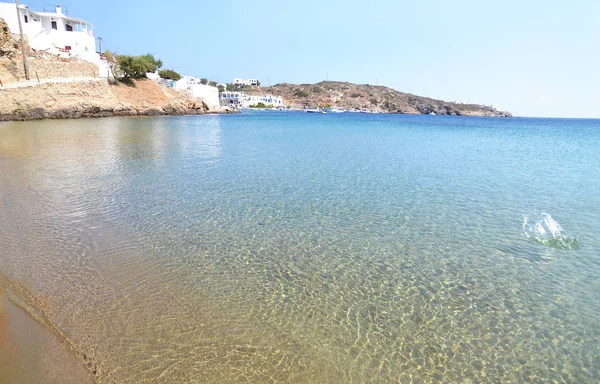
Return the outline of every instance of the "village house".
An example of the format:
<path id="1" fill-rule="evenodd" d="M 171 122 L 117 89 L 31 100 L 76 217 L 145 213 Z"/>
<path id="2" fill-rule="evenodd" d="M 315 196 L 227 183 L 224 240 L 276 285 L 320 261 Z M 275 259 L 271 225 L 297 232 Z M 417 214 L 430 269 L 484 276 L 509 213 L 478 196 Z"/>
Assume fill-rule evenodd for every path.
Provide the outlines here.
<path id="1" fill-rule="evenodd" d="M 190 76 L 183 76 L 181 79 L 175 82 L 175 89 L 179 91 L 185 91 L 193 97 L 200 98 L 211 108 L 219 105 L 219 95 L 218 88 L 213 86 L 207 85 L 202 84 L 200 79 Z"/>
<path id="2" fill-rule="evenodd" d="M 158 70 L 154 73 L 147 73 L 146 76 L 150 79 L 162 84 L 169 88 L 182 92 L 184 92 L 193 97 L 202 99 L 209 108 L 213 108 L 220 105 L 218 88 L 213 86 L 201 84 L 200 79 L 190 76 L 183 76 L 179 81 L 159 78 Z"/>
<path id="3" fill-rule="evenodd" d="M 233 83 L 234 85 L 239 86 L 246 86 L 244 85 L 251 86 L 256 86 L 260 85 L 260 84 L 259 80 L 255 79 L 252 79 L 244 80 L 240 78 L 234 78 Z"/>
<path id="4" fill-rule="evenodd" d="M 220 97 L 220 102 L 222 106 L 234 106 L 242 108 L 248 108 L 257 105 L 258 103 L 262 103 L 268 106 L 279 107 L 283 107 L 283 99 L 280 97 L 276 97 L 269 94 L 263 96 L 255 95 L 246 95 L 242 92 L 237 92 L 227 91 L 225 92 L 221 92 Z"/>
<path id="5" fill-rule="evenodd" d="M 88 61 L 98 65 L 100 76 L 109 76 L 109 70 L 106 62 L 96 50 L 96 41 L 94 34 L 93 25 L 82 19 L 71 17 L 59 6 L 52 7 L 50 13 L 46 7 L 42 13 L 31 10 L 25 5 L 19 4 L 18 13 L 15 4 L 0 2 L 0 18 L 4 19 L 13 34 L 19 34 L 19 19 L 20 17 L 24 35 L 32 49 L 55 54 L 61 57 L 76 58 Z"/>

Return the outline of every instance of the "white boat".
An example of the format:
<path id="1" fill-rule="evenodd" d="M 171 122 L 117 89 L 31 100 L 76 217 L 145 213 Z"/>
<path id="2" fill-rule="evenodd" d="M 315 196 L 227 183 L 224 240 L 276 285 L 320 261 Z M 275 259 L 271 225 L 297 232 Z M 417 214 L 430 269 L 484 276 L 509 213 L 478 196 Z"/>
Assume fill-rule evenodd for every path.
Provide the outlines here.
<path id="1" fill-rule="evenodd" d="M 342 108 L 338 107 L 331 107 L 327 109 L 327 112 L 334 113 L 342 113 L 346 112 L 346 110 Z"/>
<path id="2" fill-rule="evenodd" d="M 305 111 L 308 113 L 327 113 L 323 110 L 314 108 L 312 109 L 306 109 Z"/>

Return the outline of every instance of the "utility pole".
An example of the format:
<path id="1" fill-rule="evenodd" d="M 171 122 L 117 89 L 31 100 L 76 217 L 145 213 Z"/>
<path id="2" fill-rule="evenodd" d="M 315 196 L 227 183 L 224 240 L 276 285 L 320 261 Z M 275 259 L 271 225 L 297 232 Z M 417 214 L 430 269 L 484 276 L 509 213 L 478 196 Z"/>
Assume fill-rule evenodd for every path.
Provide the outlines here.
<path id="1" fill-rule="evenodd" d="M 102 48 L 102 37 L 98 37 L 99 45 L 99 52 L 102 56 L 103 53 Z"/>
<path id="2" fill-rule="evenodd" d="M 22 23 L 20 14 L 19 9 L 19 5 L 18 0 L 15 0 L 15 3 L 18 21 L 20 33 L 21 43 L 22 49 L 23 61 L 25 76 L 26 80 L 30 80 L 29 70 L 25 45 L 23 31 Z"/>

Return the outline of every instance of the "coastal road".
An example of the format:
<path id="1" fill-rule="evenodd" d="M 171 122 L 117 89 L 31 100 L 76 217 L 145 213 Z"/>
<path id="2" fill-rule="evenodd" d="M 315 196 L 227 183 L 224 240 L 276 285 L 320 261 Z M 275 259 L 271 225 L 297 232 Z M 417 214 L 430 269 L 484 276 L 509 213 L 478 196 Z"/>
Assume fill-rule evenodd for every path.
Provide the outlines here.
<path id="1" fill-rule="evenodd" d="M 41 79 L 38 83 L 37 79 L 25 81 L 21 81 L 12 83 L 4 84 L 4 86 L 0 88 L 0 90 L 5 89 L 11 89 L 27 87 L 35 86 L 43 84 L 52 83 L 65 83 L 87 81 L 97 81 L 106 80 L 106 78 L 100 77 L 92 77 L 78 76 L 80 77 L 57 78 L 45 79 Z"/>

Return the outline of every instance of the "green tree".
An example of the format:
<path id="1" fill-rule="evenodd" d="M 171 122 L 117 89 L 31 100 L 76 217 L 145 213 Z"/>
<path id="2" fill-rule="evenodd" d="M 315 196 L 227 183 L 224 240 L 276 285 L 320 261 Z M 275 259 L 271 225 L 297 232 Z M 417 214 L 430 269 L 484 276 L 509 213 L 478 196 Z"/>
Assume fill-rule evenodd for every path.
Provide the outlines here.
<path id="1" fill-rule="evenodd" d="M 224 92 L 226 89 L 223 85 L 219 85 L 218 87 L 218 91 L 220 92 Z"/>
<path id="2" fill-rule="evenodd" d="M 116 74 L 115 78 L 120 78 L 123 80 L 128 81 L 135 79 L 145 78 L 147 73 L 155 71 L 162 66 L 162 61 L 156 58 L 151 54 L 148 54 L 139 56 L 119 55 L 115 55 L 116 63 L 118 70 L 114 73 Z"/>
<path id="3" fill-rule="evenodd" d="M 201 84 L 206 85 L 208 84 L 208 80 L 205 78 L 201 78 L 200 80 Z"/>
<path id="4" fill-rule="evenodd" d="M 214 81 L 209 81 L 209 83 L 207 83 L 211 86 L 216 87 L 217 85 L 218 84 Z"/>
<path id="5" fill-rule="evenodd" d="M 160 70 L 158 73 L 161 78 L 166 79 L 170 79 L 176 81 L 180 80 L 181 79 L 181 75 L 177 72 L 171 69 L 163 69 L 165 70 Z"/>

